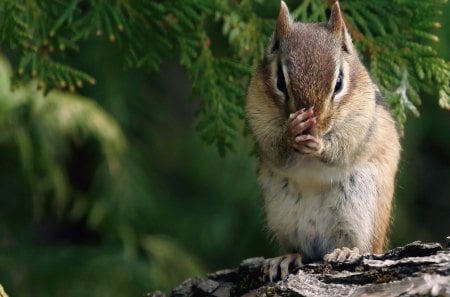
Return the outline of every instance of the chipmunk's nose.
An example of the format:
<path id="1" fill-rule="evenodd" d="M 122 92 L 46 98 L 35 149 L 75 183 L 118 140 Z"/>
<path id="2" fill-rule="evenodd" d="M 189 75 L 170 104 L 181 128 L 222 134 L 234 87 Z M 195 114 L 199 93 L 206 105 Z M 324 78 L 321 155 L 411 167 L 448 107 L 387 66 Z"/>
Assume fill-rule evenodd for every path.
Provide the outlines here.
<path id="1" fill-rule="evenodd" d="M 300 98 L 294 98 L 294 100 L 292 100 L 293 107 L 293 111 L 297 111 L 303 109 L 307 110 L 312 107 L 311 106 L 307 100 L 304 100 Z"/>

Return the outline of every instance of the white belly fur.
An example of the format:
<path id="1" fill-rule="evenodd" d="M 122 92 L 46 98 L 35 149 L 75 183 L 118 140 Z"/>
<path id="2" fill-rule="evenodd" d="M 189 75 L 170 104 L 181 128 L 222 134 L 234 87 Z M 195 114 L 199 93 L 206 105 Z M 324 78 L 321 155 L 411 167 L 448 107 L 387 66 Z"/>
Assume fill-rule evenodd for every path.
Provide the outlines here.
<path id="1" fill-rule="evenodd" d="M 349 184 L 348 177 L 350 172 L 328 167 L 324 164 L 318 163 L 303 163 L 304 167 L 291 168 L 285 172 L 271 168 L 261 166 L 259 180 L 263 193 L 268 227 L 277 241 L 285 248 L 302 253 L 306 258 L 315 259 L 320 259 L 327 253 L 338 247 L 358 247 L 362 253 L 370 251 L 371 245 L 370 241 L 373 228 L 376 194 L 376 190 L 372 183 L 366 183 L 374 175 L 370 168 L 359 168 L 352 184 Z"/>

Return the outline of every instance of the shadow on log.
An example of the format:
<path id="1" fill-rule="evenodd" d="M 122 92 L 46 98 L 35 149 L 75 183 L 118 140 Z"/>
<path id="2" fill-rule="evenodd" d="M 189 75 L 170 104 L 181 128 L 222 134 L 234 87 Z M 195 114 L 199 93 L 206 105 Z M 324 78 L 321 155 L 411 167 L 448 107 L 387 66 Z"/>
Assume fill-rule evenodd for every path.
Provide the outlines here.
<path id="1" fill-rule="evenodd" d="M 379 297 L 404 296 L 450 296 L 450 252 L 449 245 L 450 237 L 447 237 L 447 248 L 443 248 L 439 243 L 428 243 L 414 242 L 402 247 L 395 248 L 381 255 L 365 255 L 353 262 L 315 263 L 305 265 L 286 279 L 275 283 L 271 283 L 264 280 L 263 268 L 264 258 L 252 258 L 243 261 L 238 268 L 219 271 L 208 275 L 204 278 L 190 278 L 172 290 L 170 296 L 214 296 L 218 297 L 229 296 L 321 296 L 375 296 Z M 153 297 L 161 297 L 165 295 L 159 291 L 145 295 Z"/>

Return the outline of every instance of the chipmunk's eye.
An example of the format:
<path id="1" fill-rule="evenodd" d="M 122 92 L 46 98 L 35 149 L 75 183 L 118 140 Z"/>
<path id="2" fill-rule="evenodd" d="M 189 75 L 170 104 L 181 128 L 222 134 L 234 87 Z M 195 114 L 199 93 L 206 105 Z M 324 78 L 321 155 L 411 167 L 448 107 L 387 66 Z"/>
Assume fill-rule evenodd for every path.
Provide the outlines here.
<path id="1" fill-rule="evenodd" d="M 276 85 L 277 83 L 277 87 L 285 96 L 287 100 L 288 95 L 286 83 L 284 75 L 282 68 L 281 63 L 278 63 L 277 66 L 277 80 Z"/>
<path id="2" fill-rule="evenodd" d="M 342 70 L 340 70 L 336 81 L 334 89 L 334 94 L 332 95 L 336 95 L 342 88 L 343 80 L 343 74 Z"/>

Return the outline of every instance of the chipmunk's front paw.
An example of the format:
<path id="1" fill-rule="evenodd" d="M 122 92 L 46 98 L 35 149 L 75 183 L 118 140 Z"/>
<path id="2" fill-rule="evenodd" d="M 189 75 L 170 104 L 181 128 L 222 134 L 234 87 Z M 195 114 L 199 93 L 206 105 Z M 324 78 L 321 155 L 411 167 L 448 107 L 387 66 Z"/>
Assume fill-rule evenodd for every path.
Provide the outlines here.
<path id="1" fill-rule="evenodd" d="M 295 270 L 302 266 L 302 258 L 300 254 L 289 254 L 283 256 L 267 259 L 265 260 L 264 267 L 264 276 L 271 282 L 277 281 L 281 279 L 285 279 L 290 273 L 295 272 Z"/>
<path id="2" fill-rule="evenodd" d="M 322 145 L 322 140 L 311 135 L 307 134 L 305 135 L 300 135 L 295 138 L 294 141 L 293 147 L 299 152 L 303 154 L 318 154 L 322 151 L 323 143 Z"/>
<path id="3" fill-rule="evenodd" d="M 314 113 L 313 108 L 307 109 L 309 110 L 302 109 L 294 113 L 290 114 L 287 125 L 287 133 L 288 143 L 298 152 L 304 154 L 316 154 L 321 152 L 323 146 L 322 140 L 314 136 L 310 133 L 312 127 L 314 127 L 317 123 Z"/>
<path id="4" fill-rule="evenodd" d="M 334 251 L 324 256 L 324 261 L 329 262 L 339 262 L 348 261 L 352 262 L 355 261 L 361 256 L 358 248 L 354 246 L 353 250 L 346 247 L 341 248 L 343 249 L 339 248 L 335 249 Z"/>

